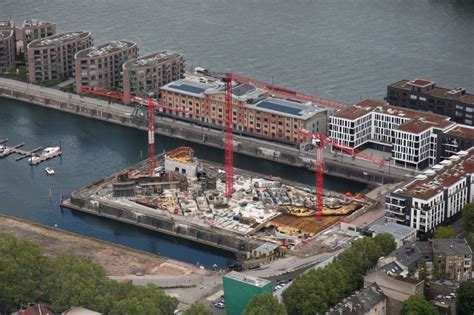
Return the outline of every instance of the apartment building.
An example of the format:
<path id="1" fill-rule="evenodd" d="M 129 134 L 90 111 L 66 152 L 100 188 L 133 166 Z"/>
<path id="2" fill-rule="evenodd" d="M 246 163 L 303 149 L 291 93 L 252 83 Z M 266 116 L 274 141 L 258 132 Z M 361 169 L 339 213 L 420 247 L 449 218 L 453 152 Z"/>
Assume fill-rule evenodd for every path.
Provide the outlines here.
<path id="1" fill-rule="evenodd" d="M 0 73 L 5 73 L 10 69 L 15 66 L 16 43 L 15 34 L 15 29 L 13 21 L 0 21 Z"/>
<path id="2" fill-rule="evenodd" d="M 93 86 L 105 88 L 121 88 L 123 80 L 123 64 L 129 60 L 138 56 L 138 48 L 136 43 L 122 40 L 102 44 L 96 47 L 91 47 L 80 51 L 75 54 L 76 84 L 76 89 L 79 93 L 81 86 Z"/>
<path id="3" fill-rule="evenodd" d="M 22 44 L 20 53 L 27 53 L 27 45 L 31 42 L 35 40 L 44 38 L 52 36 L 56 34 L 56 23 L 48 21 L 29 20 L 25 20 L 22 26 L 19 31 L 20 31 Z"/>
<path id="4" fill-rule="evenodd" d="M 46 38 L 34 40 L 27 45 L 28 52 L 28 63 L 29 79 L 30 83 L 37 83 L 42 81 L 64 79 L 75 76 L 74 55 L 79 51 L 92 46 L 92 38 L 90 32 L 82 31 L 74 32 L 60 33 Z"/>
<path id="5" fill-rule="evenodd" d="M 465 204 L 474 201 L 474 147 L 466 151 L 459 151 L 448 159 L 442 161 L 418 176 L 402 187 L 394 191 L 386 197 L 385 206 L 385 215 L 388 221 L 406 225 L 414 228 L 420 233 L 432 233 L 435 227 L 456 217 L 460 216 L 461 211 Z"/>
<path id="6" fill-rule="evenodd" d="M 413 80 L 402 80 L 392 84 L 387 87 L 387 100 L 391 105 L 430 112 L 448 116 L 454 121 L 460 123 L 472 126 L 474 121 L 474 95 L 467 93 L 464 88 L 458 87 L 452 89 L 439 87 L 433 81 L 421 79 Z"/>
<path id="7" fill-rule="evenodd" d="M 232 114 L 234 132 L 295 144 L 303 141 L 304 137 L 297 132 L 303 128 L 310 132 L 326 134 L 327 124 L 327 109 L 312 104 L 295 102 L 285 99 L 268 96 L 266 91 L 247 84 L 234 83 L 232 90 L 233 105 Z M 168 84 L 162 87 L 162 100 L 165 105 L 190 112 L 189 114 L 180 114 L 181 117 L 188 117 L 203 124 L 220 128 L 224 126 L 225 114 L 225 96 L 223 83 L 217 82 L 206 83 L 188 79 L 182 79 Z"/>
<path id="8" fill-rule="evenodd" d="M 432 240 L 433 247 L 434 267 L 441 278 L 454 281 L 459 282 L 472 278 L 472 250 L 465 239 L 441 239 L 441 240 Z"/>
<path id="9" fill-rule="evenodd" d="M 460 151 L 464 150 L 468 150 L 469 148 L 474 147 L 474 126 L 460 125 L 455 125 L 449 129 L 445 132 L 438 135 L 438 141 L 441 145 L 438 145 L 438 161 L 446 159 Z"/>
<path id="10" fill-rule="evenodd" d="M 398 107 L 390 106 L 385 101 L 373 100 L 363 100 L 356 104 L 340 111 L 330 118 L 330 127 L 329 136 L 343 145 L 355 149 L 362 150 L 369 148 L 392 153 L 392 158 L 396 165 L 407 168 L 421 170 L 436 163 L 438 154 L 438 135 L 448 130 L 456 124 L 450 121 L 449 117 L 430 113 L 426 113 Z"/>
<path id="11" fill-rule="evenodd" d="M 130 60 L 123 64 L 123 88 L 124 94 L 129 95 L 145 96 L 156 98 L 161 98 L 161 87 L 171 82 L 184 78 L 185 64 L 184 55 L 180 53 L 164 51 L 149 54 Z"/>

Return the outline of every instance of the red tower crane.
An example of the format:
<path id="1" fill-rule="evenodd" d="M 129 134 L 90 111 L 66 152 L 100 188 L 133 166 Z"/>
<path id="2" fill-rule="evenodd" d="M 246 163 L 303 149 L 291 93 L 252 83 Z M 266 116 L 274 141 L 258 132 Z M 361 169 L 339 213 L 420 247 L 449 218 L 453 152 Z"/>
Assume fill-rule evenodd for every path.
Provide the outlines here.
<path id="1" fill-rule="evenodd" d="M 322 221 L 323 213 L 323 195 L 324 173 L 324 148 L 326 144 L 339 149 L 345 152 L 364 160 L 383 166 L 385 165 L 385 161 L 375 159 L 366 155 L 366 154 L 360 152 L 355 149 L 344 146 L 332 139 L 321 134 L 312 133 L 304 130 L 299 130 L 298 133 L 310 138 L 314 139 L 315 151 L 315 175 L 316 179 L 315 194 L 315 208 L 317 221 Z"/>
<path id="2" fill-rule="evenodd" d="M 325 99 L 319 97 L 306 94 L 293 90 L 278 86 L 272 84 L 259 81 L 245 76 L 237 74 L 233 74 L 233 78 L 236 82 L 248 84 L 262 89 L 267 90 L 271 93 L 281 97 L 288 98 L 303 102 L 310 102 L 317 105 L 338 110 L 342 109 L 347 108 L 348 105 L 341 103 Z"/>
<path id="3" fill-rule="evenodd" d="M 91 86 L 82 86 L 80 92 L 101 96 L 118 100 L 125 101 L 147 106 L 147 121 L 148 143 L 148 174 L 150 177 L 154 176 L 155 164 L 155 141 L 154 137 L 155 129 L 155 110 L 167 110 L 186 113 L 189 111 L 163 105 L 155 99 L 149 98 L 144 98 L 131 95 L 126 95 L 120 92 L 112 91 L 107 89 Z"/>
<path id="4" fill-rule="evenodd" d="M 232 197 L 233 191 L 233 113 L 232 82 L 232 72 L 227 73 L 224 81 L 225 83 L 225 170 L 226 192 L 226 197 L 228 198 Z"/>

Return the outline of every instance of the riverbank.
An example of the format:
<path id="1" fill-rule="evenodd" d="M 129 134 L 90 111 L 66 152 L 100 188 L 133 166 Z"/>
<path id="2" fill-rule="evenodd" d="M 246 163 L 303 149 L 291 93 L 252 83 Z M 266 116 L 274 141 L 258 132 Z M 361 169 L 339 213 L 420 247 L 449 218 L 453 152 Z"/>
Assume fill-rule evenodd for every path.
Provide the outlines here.
<path id="1" fill-rule="evenodd" d="M 121 277 L 130 275 L 141 276 L 153 276 L 157 277 L 161 276 L 177 278 L 194 276 L 196 277 L 207 275 L 208 271 L 204 270 L 192 265 L 179 261 L 151 254 L 141 251 L 80 235 L 26 220 L 14 217 L 4 215 L 0 215 L 0 232 L 10 233 L 21 239 L 33 241 L 42 247 L 46 255 L 51 256 L 55 256 L 64 251 L 70 252 L 77 256 L 89 258 L 103 267 L 107 275 L 113 277 Z"/>
<path id="2" fill-rule="evenodd" d="M 81 116 L 108 122 L 142 130 L 147 130 L 147 124 L 144 118 L 133 116 L 134 108 L 100 100 L 67 93 L 54 89 L 42 87 L 8 79 L 0 78 L 0 97 L 14 99 Z M 372 163 L 340 154 L 336 156 L 327 150 L 325 154 L 325 174 L 344 178 L 372 185 L 379 183 L 392 183 L 402 180 L 409 171 L 390 166 L 380 166 L 374 167 Z M 314 153 L 303 151 L 291 146 L 241 135 L 234 135 L 234 152 L 245 155 L 305 169 L 314 170 Z M 167 117 L 158 116 L 155 126 L 155 133 L 216 148 L 223 149 L 224 135 L 222 131 Z"/>

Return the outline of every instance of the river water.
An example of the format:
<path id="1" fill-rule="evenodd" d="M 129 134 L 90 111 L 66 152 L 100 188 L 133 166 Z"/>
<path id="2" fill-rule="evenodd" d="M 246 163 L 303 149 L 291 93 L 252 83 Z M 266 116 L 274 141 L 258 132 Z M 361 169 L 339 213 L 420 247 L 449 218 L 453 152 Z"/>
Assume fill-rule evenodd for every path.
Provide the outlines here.
<path id="1" fill-rule="evenodd" d="M 12 17 L 18 25 L 25 19 L 35 18 L 56 21 L 60 31 L 92 30 L 96 44 L 113 39 L 126 39 L 138 42 L 141 54 L 157 50 L 168 49 L 185 52 L 188 66 L 203 66 L 223 71 L 228 69 L 266 81 L 348 103 L 367 97 L 380 98 L 385 95 L 386 85 L 401 79 L 420 77 L 434 80 L 443 86 L 463 86 L 474 92 L 474 2 L 469 0 L 296 0 L 292 1 L 278 0 L 81 0 L 0 0 L 0 20 Z M 62 144 L 65 150 L 64 156 L 32 168 L 25 161 L 15 162 L 13 156 L 0 161 L 0 212 L 29 219 L 53 226 L 193 263 L 224 265 L 232 261 L 232 255 L 215 249 L 164 236 L 127 225 L 58 208 L 59 196 L 141 160 L 146 156 L 146 137 L 144 132 L 86 119 L 14 101 L 0 99 L 0 138 L 8 137 L 11 144 L 25 142 L 29 148 Z M 304 182 L 310 185 L 315 181 L 312 173 L 273 163 L 237 156 L 235 166 Z M 222 162 L 223 152 L 164 137 L 158 137 L 157 152 L 184 144 L 192 145 L 198 157 Z M 365 187 L 357 183 L 326 177 L 325 188 L 340 191 L 361 191 Z M 48 178 L 44 173 L 44 166 L 52 166 L 58 173 Z"/>
<path id="2" fill-rule="evenodd" d="M 372 97 L 380 98 L 385 96 L 387 85 L 405 78 L 424 77 L 447 87 L 462 86 L 474 93 L 474 1 L 469 0 L 239 0 L 5 0 L 0 0 L 0 19 L 12 17 L 17 24 L 30 17 L 55 21 L 61 31 L 85 30 L 92 31 L 96 45 L 109 40 L 125 39 L 137 42 L 141 55 L 155 50 L 170 49 L 185 53 L 188 66 L 200 65 L 220 71 L 231 70 L 266 81 L 351 104 L 362 98 Z"/>

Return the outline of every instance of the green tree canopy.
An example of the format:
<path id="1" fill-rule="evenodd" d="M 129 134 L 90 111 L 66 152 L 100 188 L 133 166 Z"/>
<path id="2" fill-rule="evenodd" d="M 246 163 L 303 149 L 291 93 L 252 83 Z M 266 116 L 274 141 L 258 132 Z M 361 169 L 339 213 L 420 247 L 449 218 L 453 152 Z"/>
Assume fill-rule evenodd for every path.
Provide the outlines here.
<path id="1" fill-rule="evenodd" d="M 391 234 L 387 233 L 383 233 L 376 235 L 374 238 L 375 242 L 379 245 L 382 251 L 382 255 L 385 256 L 389 255 L 392 252 L 396 249 L 396 243 L 394 238 Z"/>
<path id="2" fill-rule="evenodd" d="M 43 279 L 48 269 L 48 262 L 39 246 L 29 241 L 21 240 L 16 239 L 12 234 L 0 233 L 0 307 L 3 305 L 5 312 L 15 311 L 19 304 L 33 301 L 44 298 L 40 287 Z"/>
<path id="3" fill-rule="evenodd" d="M 243 315 L 287 315 L 286 309 L 283 304 L 279 303 L 277 299 L 270 294 L 265 293 L 256 296 L 252 298 L 252 299 L 244 310 Z"/>
<path id="4" fill-rule="evenodd" d="M 474 314 L 474 282 L 469 281 L 465 281 L 460 284 L 460 286 L 457 290 L 457 299 L 456 310 L 458 315 L 470 315 Z"/>
<path id="5" fill-rule="evenodd" d="M 104 308 L 99 303 L 98 298 L 100 297 L 106 303 L 107 288 L 111 286 L 102 267 L 89 259 L 77 257 L 69 253 L 62 253 L 51 260 L 51 268 L 45 282 L 45 291 L 51 298 L 51 307 L 58 312 L 66 309 L 72 306 L 79 306 L 92 309 L 96 309 L 97 307 Z"/>
<path id="6" fill-rule="evenodd" d="M 434 233 L 434 238 L 437 239 L 452 239 L 456 238 L 456 233 L 453 228 L 452 226 L 437 226 Z"/>
<path id="7" fill-rule="evenodd" d="M 426 300 L 423 295 L 417 294 L 411 296 L 404 302 L 402 306 L 401 315 L 439 315 L 437 308 Z"/>
<path id="8" fill-rule="evenodd" d="M 474 233 L 469 233 L 467 237 L 467 241 L 469 245 L 471 248 L 472 249 L 474 250 Z"/>
<path id="9" fill-rule="evenodd" d="M 132 314 L 155 315 L 172 315 L 179 304 L 176 298 L 165 295 L 163 290 L 152 284 L 149 284 L 144 287 L 137 287 L 128 294 L 126 298 L 118 302 L 111 311 L 109 315 L 125 315 Z"/>
<path id="10" fill-rule="evenodd" d="M 463 208 L 462 212 L 463 224 L 464 228 L 467 233 L 474 233 L 474 203 L 467 203 Z"/>
<path id="11" fill-rule="evenodd" d="M 383 235 L 377 238 L 364 238 L 353 242 L 352 247 L 346 250 L 337 256 L 332 263 L 321 269 L 312 270 L 305 274 L 295 279 L 290 287 L 285 290 L 282 295 L 284 304 L 289 314 L 299 314 L 304 315 L 308 314 L 323 313 L 336 304 L 346 296 L 363 285 L 363 275 L 377 263 L 378 259 L 386 252 L 391 252 L 394 246 L 392 238 Z"/>
<path id="12" fill-rule="evenodd" d="M 88 259 L 74 256 L 68 253 L 63 253 L 53 258 L 46 257 L 39 246 L 29 241 L 18 240 L 11 234 L 0 233 L 0 313 L 9 313 L 16 310 L 20 304 L 25 304 L 36 301 L 48 303 L 55 312 L 59 313 L 73 306 L 84 307 L 107 314 L 143 314 L 172 315 L 178 304 L 177 299 L 168 296 L 159 288 L 151 284 L 145 287 L 135 287 L 130 284 L 125 284 L 109 279 L 100 265 Z"/>

